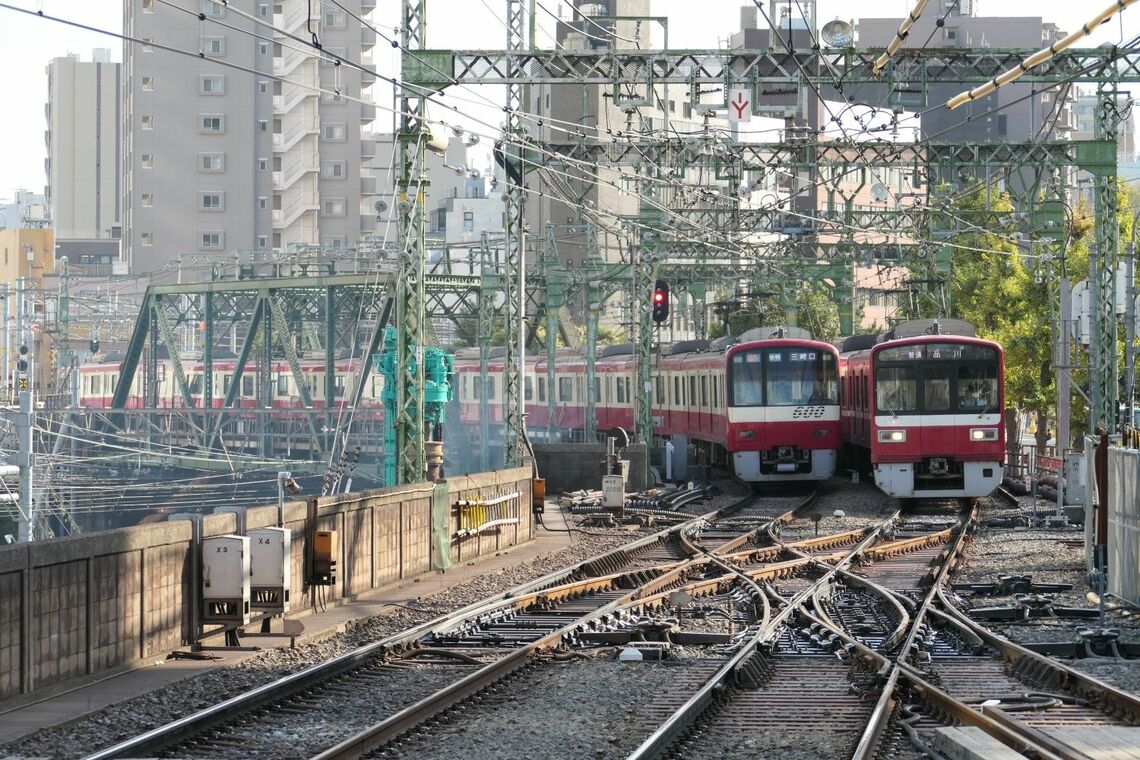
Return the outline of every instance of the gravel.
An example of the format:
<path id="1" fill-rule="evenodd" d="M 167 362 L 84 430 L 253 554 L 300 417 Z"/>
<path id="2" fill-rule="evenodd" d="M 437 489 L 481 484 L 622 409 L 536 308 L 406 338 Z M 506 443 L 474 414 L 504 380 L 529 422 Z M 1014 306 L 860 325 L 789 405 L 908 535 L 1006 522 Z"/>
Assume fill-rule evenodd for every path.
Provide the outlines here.
<path id="1" fill-rule="evenodd" d="M 750 729 L 743 738 L 736 732 L 702 736 L 699 744 L 694 747 L 686 747 L 683 753 L 674 756 L 692 760 L 721 760 L 727 757 L 745 757 L 755 760 L 818 760 L 822 758 L 837 758 L 849 756 L 858 740 L 859 732 L 843 733 L 828 729 L 817 731 L 793 730 L 768 730 Z"/>
<path id="2" fill-rule="evenodd" d="M 790 542 L 867 527 L 876 524 L 890 515 L 898 508 L 897 500 L 885 495 L 871 483 L 863 482 L 855 483 L 838 478 L 832 478 L 820 486 L 820 494 L 810 509 L 804 512 L 802 517 L 783 527 L 780 538 L 786 542 Z M 835 510 L 843 510 L 844 517 L 834 517 Z M 814 517 L 819 517 L 817 533 Z"/>
<path id="3" fill-rule="evenodd" d="M 511 757 L 564 758 L 618 758 L 627 756 L 648 734 L 638 729 L 638 716 L 660 693 L 668 690 L 685 671 L 698 666 L 690 661 L 620 663 L 613 661 L 574 661 L 542 665 L 500 684 L 464 706 L 461 715 L 453 711 L 437 725 L 414 732 L 387 749 L 381 756 L 405 759 L 462 758 L 466 760 L 488 760 Z"/>
<path id="4" fill-rule="evenodd" d="M 414 609 L 394 606 L 379 615 L 350 623 L 344 633 L 291 649 L 268 649 L 238 664 L 212 669 L 64 724 L 44 729 L 7 745 L 0 745 L 0 756 L 62 758 L 84 756 L 96 748 L 108 746 L 304 668 L 323 662 L 360 646 L 401 631 L 442 614 L 623 545 L 646 533 L 642 530 L 584 530 L 575 534 L 575 544 L 526 562 L 496 570 L 417 601 Z"/>
<path id="5" fill-rule="evenodd" d="M 993 583 L 1002 575 L 1029 575 L 1035 583 L 1066 583 L 1074 585 L 1070 591 L 1051 592 L 1054 606 L 1095 609 L 1085 596 L 1090 589 L 1083 545 L 1075 543 L 1085 538 L 1082 529 L 1015 528 L 983 525 L 969 538 L 964 555 L 951 579 L 952 583 Z M 1097 619 L 1063 618 L 1039 618 L 1018 623 L 984 622 L 987 627 L 1018 643 L 1057 643 L 1078 641 L 1077 628 L 1097 626 Z M 1075 659 L 1061 661 L 1118 687 L 1135 693 L 1140 686 L 1140 660 Z M 1140 644 L 1140 615 L 1125 617 L 1114 613 L 1106 621 L 1107 626 L 1119 629 L 1121 642 Z M 985 596 L 959 592 L 962 608 L 1012 606 L 1016 599 L 1011 595 Z M 1021 506 L 1016 508 L 1003 507 L 993 500 L 983 501 L 982 519 L 1032 514 L 1031 506 L 1024 497 Z"/>
<path id="6" fill-rule="evenodd" d="M 469 604 L 621 546 L 660 528 L 574 528 L 572 545 L 519 564 L 498 569 L 417 600 L 413 606 L 388 608 L 381 614 L 349 623 L 344 633 L 291 649 L 268 649 L 238 664 L 215 668 L 70 722 L 42 730 L 7 745 L 0 745 L 0 756 L 62 758 L 82 756 L 97 748 L 108 746 L 289 674 L 301 670 Z M 708 512 L 739 500 L 748 491 L 737 483 L 721 483 L 724 493 L 693 505 L 693 512 Z"/>

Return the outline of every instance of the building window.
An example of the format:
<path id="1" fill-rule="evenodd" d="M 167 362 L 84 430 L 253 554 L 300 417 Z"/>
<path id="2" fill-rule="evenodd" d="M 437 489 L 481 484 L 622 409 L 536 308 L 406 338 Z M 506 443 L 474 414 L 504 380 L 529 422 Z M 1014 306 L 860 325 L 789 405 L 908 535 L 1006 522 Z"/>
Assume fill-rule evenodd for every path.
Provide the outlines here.
<path id="1" fill-rule="evenodd" d="M 142 232 L 141 235 L 141 244 L 144 246 L 153 246 L 153 234 L 150 232 Z"/>
<path id="2" fill-rule="evenodd" d="M 225 132 L 225 119 L 223 115 L 205 115 L 200 118 L 200 133 L 205 134 L 220 134 Z"/>
<path id="3" fill-rule="evenodd" d="M 144 13 L 154 13 L 155 7 L 155 0 L 142 0 L 141 6 Z"/>
<path id="4" fill-rule="evenodd" d="M 268 198 L 263 196 L 258 198 L 258 205 L 259 209 L 268 209 Z"/>
<path id="5" fill-rule="evenodd" d="M 324 26 L 331 29 L 334 28 L 338 29 L 346 27 L 346 14 L 340 11 L 326 11 L 324 14 Z"/>
<path id="6" fill-rule="evenodd" d="M 264 158 L 258 158 L 258 170 L 264 171 L 268 169 L 268 160 Z"/>
<path id="7" fill-rule="evenodd" d="M 143 37 L 142 40 L 142 52 L 153 52 L 154 48 L 149 37 Z"/>
<path id="8" fill-rule="evenodd" d="M 221 4 L 217 4 L 209 0 L 202 0 L 200 7 L 203 14 L 207 16 L 217 18 L 224 17 L 226 13 L 225 9 Z"/>
<path id="9" fill-rule="evenodd" d="M 346 165 L 346 161 L 324 161 L 321 166 L 321 177 L 328 179 L 340 179 L 345 177 Z"/>
<path id="10" fill-rule="evenodd" d="M 346 210 L 346 202 L 344 198 L 328 198 L 323 200 L 322 205 L 322 211 L 323 215 L 341 217 L 345 216 Z"/>
<path id="11" fill-rule="evenodd" d="M 258 248 L 267 248 L 268 244 L 268 236 L 264 235 L 258 235 L 257 238 L 257 244 Z"/>
<path id="12" fill-rule="evenodd" d="M 224 192 L 205 192 L 199 194 L 199 210 L 206 211 L 219 211 L 224 210 Z"/>
<path id="13" fill-rule="evenodd" d="M 200 153 L 200 172 L 205 173 L 219 173 L 224 171 L 224 153 Z"/>
<path id="14" fill-rule="evenodd" d="M 221 37 L 206 37 L 202 39 L 201 47 L 202 53 L 206 55 L 219 57 L 225 55 L 225 39 Z"/>
<path id="15" fill-rule="evenodd" d="M 262 119 L 258 121 L 258 127 L 260 132 L 264 133 L 268 132 L 269 124 L 268 120 Z"/>
<path id="16" fill-rule="evenodd" d="M 325 103 L 341 103 L 345 102 L 344 96 L 338 92 L 330 92 L 326 91 L 321 93 L 321 101 Z"/>
<path id="17" fill-rule="evenodd" d="M 142 168 L 148 169 L 152 169 L 154 165 L 153 154 L 141 154 L 141 164 Z"/>
<path id="18" fill-rule="evenodd" d="M 474 215 L 473 211 L 463 211 L 463 230 L 466 232 L 470 232 L 474 231 Z"/>
<path id="19" fill-rule="evenodd" d="M 333 142 L 344 142 L 346 138 L 346 127 L 344 123 L 327 123 L 322 126 L 322 140 Z"/>
<path id="20" fill-rule="evenodd" d="M 199 94 L 206 95 L 225 95 L 225 78 L 221 75 L 215 75 L 213 76 L 203 76 L 199 78 Z"/>
<path id="21" fill-rule="evenodd" d="M 153 76 L 143 76 L 141 82 L 142 80 L 142 89 L 145 91 L 153 91 L 154 88 L 153 83 Z"/>
<path id="22" fill-rule="evenodd" d="M 154 117 L 151 115 L 143 115 L 141 118 L 142 129 L 147 130 L 152 130 L 154 127 Z"/>
<path id="23" fill-rule="evenodd" d="M 260 94 L 267 94 L 269 90 L 269 86 L 268 81 L 264 80 L 260 80 L 258 83 L 258 90 Z"/>
<path id="24" fill-rule="evenodd" d="M 264 3 L 258 3 L 258 14 L 263 17 L 267 17 L 269 13 L 269 8 L 268 4 Z"/>
<path id="25" fill-rule="evenodd" d="M 141 196 L 141 203 L 142 207 L 146 208 L 150 208 L 154 206 L 153 199 L 153 194 L 143 193 Z"/>
<path id="26" fill-rule="evenodd" d="M 204 249 L 222 249 L 224 241 L 224 234 L 219 231 L 212 231 L 210 232 L 202 232 L 200 235 L 200 247 Z"/>
<path id="27" fill-rule="evenodd" d="M 269 43 L 265 42 L 259 42 L 258 45 L 258 51 L 260 55 L 267 55 L 269 51 Z"/>

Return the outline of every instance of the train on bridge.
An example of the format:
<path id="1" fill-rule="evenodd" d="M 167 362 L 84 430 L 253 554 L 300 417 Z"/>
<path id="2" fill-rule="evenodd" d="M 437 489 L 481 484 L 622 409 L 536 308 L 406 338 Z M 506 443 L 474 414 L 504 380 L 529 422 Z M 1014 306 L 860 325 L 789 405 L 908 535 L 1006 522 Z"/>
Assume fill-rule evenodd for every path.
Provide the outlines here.
<path id="1" fill-rule="evenodd" d="M 878 487 L 899 498 L 984 496 L 1002 480 L 1004 452 L 1004 358 L 1000 345 L 973 337 L 973 327 L 956 320 L 928 320 L 902 324 L 885 334 L 849 338 L 838 346 L 816 340 L 798 328 L 762 328 L 712 341 L 683 341 L 660 347 L 649 388 L 655 443 L 671 442 L 707 465 L 724 468 L 749 483 L 825 480 L 844 467 L 873 474 Z M 587 365 L 580 349 L 558 349 L 551 384 L 545 353 L 528 355 L 523 392 L 529 427 L 539 439 L 552 430 L 557 440 L 581 439 L 592 393 L 596 429 L 634 428 L 636 359 L 631 343 L 599 347 L 593 387 L 587 390 Z M 482 383 L 478 349 L 462 349 L 456 354 L 453 405 L 469 452 L 501 442 L 503 366 L 502 350 L 493 351 Z M 275 361 L 264 375 L 252 360 L 237 380 L 233 409 L 262 410 L 293 427 L 305 414 L 294 372 L 286 361 Z M 325 361 L 302 357 L 298 363 L 313 408 L 339 412 L 350 404 L 361 369 L 361 359 L 338 359 L 330 387 Z M 80 367 L 80 402 L 89 409 L 109 409 L 121 364 L 110 357 Z M 178 409 L 185 406 L 169 358 L 157 363 L 157 408 Z M 371 372 L 357 408 L 372 425 L 383 425 L 382 377 Z M 213 407 L 220 409 L 235 375 L 235 360 L 221 358 L 212 362 Z M 181 362 L 193 403 L 201 408 L 205 371 L 200 359 Z M 145 407 L 138 376 L 126 401 L 127 409 Z M 290 435 L 290 447 L 304 446 L 303 436 Z M 258 376 L 269 386 L 258 393 Z M 479 440 L 487 427 L 493 440 Z"/>

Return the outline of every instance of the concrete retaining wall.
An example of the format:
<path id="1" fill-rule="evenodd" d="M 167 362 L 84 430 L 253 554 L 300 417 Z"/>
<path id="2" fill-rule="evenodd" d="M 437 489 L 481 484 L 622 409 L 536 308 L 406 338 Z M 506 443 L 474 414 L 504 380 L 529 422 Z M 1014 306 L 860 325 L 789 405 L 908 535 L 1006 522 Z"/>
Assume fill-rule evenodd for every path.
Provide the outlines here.
<path id="1" fill-rule="evenodd" d="M 604 468 L 606 449 L 604 444 L 572 443 L 568 444 L 534 444 L 533 449 L 540 476 L 546 480 L 546 493 L 554 495 L 564 492 L 582 489 L 600 490 Z M 630 476 L 626 492 L 645 490 L 646 450 L 644 444 L 630 444 L 621 457 L 630 461 Z"/>
<path id="2" fill-rule="evenodd" d="M 175 521 L 0 548 L 0 699 L 63 683 L 72 679 L 158 657 L 194 640 L 192 611 L 196 597 L 192 523 Z M 292 529 L 292 611 L 305 610 L 314 589 L 306 589 L 306 556 L 308 539 L 316 529 L 338 531 L 337 585 L 324 590 L 328 603 L 447 565 L 439 550 L 433 563 L 432 536 L 447 543 L 449 561 L 465 561 L 532 539 L 530 467 L 452 478 L 444 484 L 423 484 L 286 503 L 285 526 Z M 519 494 L 503 503 L 508 522 L 459 538 L 459 501 L 489 499 L 508 494 Z M 202 520 L 203 538 L 236 532 L 237 514 L 206 515 Z M 246 529 L 276 525 L 276 505 L 246 509 Z M 436 489 L 446 489 L 446 525 L 432 526 L 432 501 Z"/>

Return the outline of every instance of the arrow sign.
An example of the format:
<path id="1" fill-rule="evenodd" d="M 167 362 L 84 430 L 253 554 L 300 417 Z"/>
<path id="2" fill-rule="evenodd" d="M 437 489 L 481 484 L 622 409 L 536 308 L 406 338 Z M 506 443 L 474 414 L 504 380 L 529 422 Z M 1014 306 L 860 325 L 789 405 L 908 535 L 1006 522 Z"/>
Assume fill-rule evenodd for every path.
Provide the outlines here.
<path id="1" fill-rule="evenodd" d="M 750 121 L 752 113 L 751 104 L 751 96 L 746 87 L 730 90 L 729 113 L 729 120 L 734 123 Z"/>

